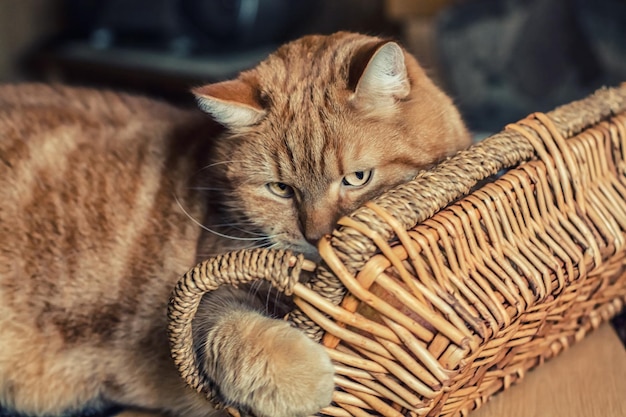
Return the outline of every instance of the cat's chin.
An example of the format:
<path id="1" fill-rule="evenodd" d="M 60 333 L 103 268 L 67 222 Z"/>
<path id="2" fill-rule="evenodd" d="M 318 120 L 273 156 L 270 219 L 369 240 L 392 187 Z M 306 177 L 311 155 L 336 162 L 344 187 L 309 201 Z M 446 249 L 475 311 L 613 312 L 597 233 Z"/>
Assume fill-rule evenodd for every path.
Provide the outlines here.
<path id="1" fill-rule="evenodd" d="M 316 263 L 321 262 L 321 257 L 317 248 L 317 247 L 305 241 L 306 242 L 300 242 L 292 244 L 285 248 L 288 249 L 296 253 L 304 255 L 306 259 L 310 260 Z"/>

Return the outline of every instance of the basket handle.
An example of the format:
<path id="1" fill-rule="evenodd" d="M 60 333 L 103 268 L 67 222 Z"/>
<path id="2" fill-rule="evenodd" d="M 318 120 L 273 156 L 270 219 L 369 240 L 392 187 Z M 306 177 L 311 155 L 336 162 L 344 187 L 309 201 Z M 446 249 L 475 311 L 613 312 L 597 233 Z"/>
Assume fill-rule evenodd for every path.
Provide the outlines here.
<path id="1" fill-rule="evenodd" d="M 296 255 L 289 251 L 283 250 L 256 249 L 235 251 L 205 260 L 186 273 L 178 282 L 171 295 L 168 307 L 168 333 L 172 358 L 179 372 L 187 384 L 199 392 L 205 393 L 210 401 L 217 403 L 216 399 L 215 384 L 200 372 L 193 346 L 192 323 L 203 295 L 224 285 L 236 286 L 261 279 L 267 280 L 279 291 L 290 296 L 298 282 L 302 270 L 311 270 L 316 266 L 313 262 L 305 260 L 303 255 Z"/>

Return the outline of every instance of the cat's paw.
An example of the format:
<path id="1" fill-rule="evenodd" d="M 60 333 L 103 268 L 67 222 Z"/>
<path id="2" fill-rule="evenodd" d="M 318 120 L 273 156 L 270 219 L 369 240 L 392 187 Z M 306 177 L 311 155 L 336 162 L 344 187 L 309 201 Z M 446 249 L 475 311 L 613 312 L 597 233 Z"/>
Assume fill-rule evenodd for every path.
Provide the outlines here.
<path id="1" fill-rule="evenodd" d="M 249 311 L 231 331 L 238 333 L 240 346 L 232 346 L 219 352 L 221 367 L 231 367 L 230 373 L 223 368 L 219 383 L 221 394 L 234 405 L 249 409 L 258 417 L 297 417 L 311 415 L 330 404 L 334 385 L 334 369 L 329 357 L 322 346 L 312 341 L 301 332 L 283 321 L 271 319 Z"/>

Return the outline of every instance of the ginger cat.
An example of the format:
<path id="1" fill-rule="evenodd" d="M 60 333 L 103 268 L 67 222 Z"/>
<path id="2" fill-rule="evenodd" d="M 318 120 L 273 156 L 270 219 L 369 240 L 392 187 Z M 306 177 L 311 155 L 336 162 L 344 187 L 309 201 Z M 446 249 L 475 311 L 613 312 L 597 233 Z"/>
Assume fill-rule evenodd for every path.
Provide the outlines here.
<path id="1" fill-rule="evenodd" d="M 378 38 L 345 32 L 327 36 L 308 36 L 284 45 L 254 69 L 244 72 L 236 79 L 194 89 L 201 111 L 179 109 L 153 100 L 113 92 L 45 85 L 0 85 L 0 415 L 49 416 L 105 412 L 119 406 L 178 416 L 213 416 L 212 405 L 182 382 L 170 358 L 166 330 L 166 307 L 171 289 L 182 274 L 204 257 L 243 247 L 281 247 L 316 257 L 315 242 L 331 230 L 337 219 L 385 190 L 413 177 L 416 173 L 469 144 L 469 136 L 452 101 L 430 81 L 419 64 L 396 43 Z M 205 371 L 218 386 L 223 402 L 260 417 L 308 416 L 330 403 L 334 385 L 332 364 L 323 349 L 283 321 L 272 318 L 263 295 L 254 290 L 221 289 L 205 297 L 194 325 L 194 337 Z"/>

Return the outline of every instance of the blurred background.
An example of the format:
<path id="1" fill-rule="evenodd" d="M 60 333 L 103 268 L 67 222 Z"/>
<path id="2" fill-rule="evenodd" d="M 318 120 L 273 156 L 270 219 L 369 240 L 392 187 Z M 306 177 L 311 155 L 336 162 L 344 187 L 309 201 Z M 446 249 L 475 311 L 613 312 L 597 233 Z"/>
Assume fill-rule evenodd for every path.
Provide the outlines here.
<path id="1" fill-rule="evenodd" d="M 281 43 L 308 33 L 329 33 L 339 30 L 352 30 L 399 39 L 422 63 L 435 80 L 455 99 L 472 129 L 477 132 L 493 132 L 533 111 L 544 111 L 587 94 L 602 85 L 615 85 L 626 79 L 626 3 L 622 0 L 320 0 L 295 1 L 291 0 L 0 0 L 0 82 L 39 80 L 114 88 L 151 95 L 182 104 L 193 104 L 188 91 L 191 86 L 225 79 L 253 66 Z"/>

